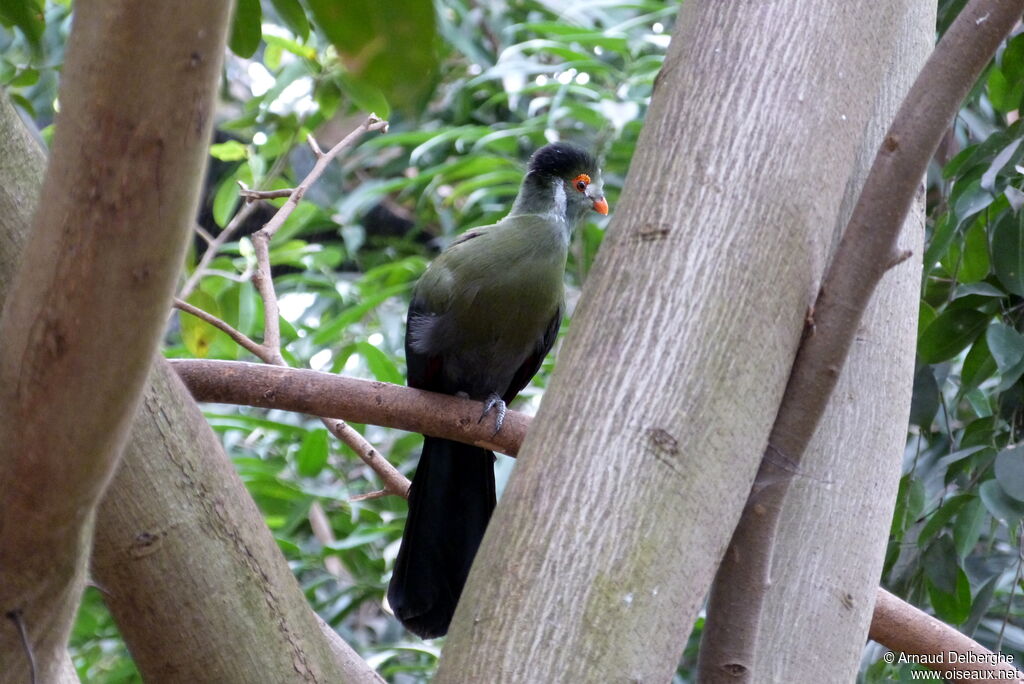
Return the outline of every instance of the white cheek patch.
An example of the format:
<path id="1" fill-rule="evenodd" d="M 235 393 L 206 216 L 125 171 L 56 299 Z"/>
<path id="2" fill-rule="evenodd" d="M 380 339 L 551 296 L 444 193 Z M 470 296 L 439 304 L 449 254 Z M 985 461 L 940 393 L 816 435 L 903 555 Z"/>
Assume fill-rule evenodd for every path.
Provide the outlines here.
<path id="1" fill-rule="evenodd" d="M 566 205 L 567 201 L 564 184 L 560 179 L 556 179 L 553 184 L 554 213 L 558 216 L 565 216 L 566 212 Z"/>

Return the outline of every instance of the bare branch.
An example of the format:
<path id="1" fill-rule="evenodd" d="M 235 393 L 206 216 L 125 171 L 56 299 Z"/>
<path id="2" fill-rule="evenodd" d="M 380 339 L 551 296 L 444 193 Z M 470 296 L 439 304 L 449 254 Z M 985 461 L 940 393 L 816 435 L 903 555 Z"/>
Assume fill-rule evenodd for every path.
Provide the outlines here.
<path id="1" fill-rule="evenodd" d="M 389 462 L 364 438 L 354 429 L 341 419 L 327 418 L 321 418 L 323 423 L 333 435 L 347 445 L 372 469 L 381 477 L 384 482 L 385 492 L 407 498 L 410 484 L 409 480 L 403 475 Z"/>
<path id="2" fill-rule="evenodd" d="M 195 289 L 202 277 L 208 274 L 208 266 L 218 253 L 221 247 L 233 236 L 235 232 L 249 217 L 255 211 L 257 204 L 245 204 L 235 215 L 225 228 L 208 242 L 207 247 L 194 270 L 179 291 L 177 296 L 181 299 L 186 299 Z"/>
<path id="3" fill-rule="evenodd" d="M 354 496 L 349 499 L 350 502 L 354 502 L 370 500 L 380 498 L 391 495 L 391 493 L 386 490 L 376 490 L 378 491 L 370 492 L 365 494 Z"/>
<path id="4" fill-rule="evenodd" d="M 294 191 L 294 188 L 289 188 L 274 190 L 267 190 L 263 191 L 250 189 L 244 185 L 240 180 L 239 182 L 240 188 L 239 195 L 249 203 L 259 200 L 274 199 L 279 198 L 290 197 Z"/>
<path id="5" fill-rule="evenodd" d="M 178 298 L 174 298 L 173 306 L 178 309 L 194 316 L 210 324 L 229 335 L 235 342 L 261 359 L 266 360 L 266 350 L 260 345 L 247 336 L 217 317 Z"/>
<path id="6" fill-rule="evenodd" d="M 169 362 L 198 401 L 244 405 L 299 412 L 317 416 L 332 416 L 358 423 L 378 425 L 455 440 L 514 456 L 526 434 L 530 419 L 525 413 L 508 410 L 501 432 L 495 435 L 491 424 L 478 422 L 483 403 L 450 395 L 440 394 L 393 384 L 347 377 L 313 370 L 276 367 L 253 363 L 208 360 L 176 359 Z"/>
<path id="7" fill-rule="evenodd" d="M 932 668 L 940 671 L 950 681 L 957 679 L 950 671 L 992 673 L 988 676 L 991 680 L 1024 682 L 1024 673 L 1019 672 L 1008 658 L 990 651 L 954 628 L 942 622 L 880 588 L 877 594 L 874 612 L 868 637 L 894 651 L 923 656 L 931 655 L 939 657 L 930 661 L 943 664 Z M 963 656 L 976 656 L 968 662 L 960 662 L 947 656 L 951 652 Z"/>

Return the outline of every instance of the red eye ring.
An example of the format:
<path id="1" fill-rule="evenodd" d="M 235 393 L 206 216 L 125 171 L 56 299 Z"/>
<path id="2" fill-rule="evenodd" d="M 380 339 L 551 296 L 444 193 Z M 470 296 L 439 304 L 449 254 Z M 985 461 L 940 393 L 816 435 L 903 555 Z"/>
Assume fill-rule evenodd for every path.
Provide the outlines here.
<path id="1" fill-rule="evenodd" d="M 574 184 L 577 190 L 581 192 L 584 192 L 591 181 L 591 178 L 586 174 L 579 174 L 573 181 Z"/>

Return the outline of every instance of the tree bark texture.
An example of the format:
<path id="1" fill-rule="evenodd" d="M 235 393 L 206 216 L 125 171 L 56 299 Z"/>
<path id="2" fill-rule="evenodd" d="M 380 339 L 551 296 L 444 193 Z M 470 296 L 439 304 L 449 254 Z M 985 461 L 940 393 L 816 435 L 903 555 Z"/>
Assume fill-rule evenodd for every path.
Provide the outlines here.
<path id="1" fill-rule="evenodd" d="M 0 564 L 0 613 L 21 615 L 36 662 L 38 682 L 56 678 L 82 586 L 96 506 L 117 461 L 165 320 L 167 305 L 194 214 L 229 13 L 229 3 L 139 3 L 94 0 L 76 4 L 74 27 L 68 43 L 60 93 L 62 108 L 33 228 L 0 321 Z M 28 657 L 8 619 L 0 627 L 0 681 L 27 681 Z"/>
<path id="2" fill-rule="evenodd" d="M 327 639 L 260 513 L 203 415 L 167 362 L 157 358 L 125 452 L 125 456 L 99 509 L 92 569 L 96 580 L 106 593 L 105 598 L 145 679 L 160 682 L 382 682 L 369 665 L 339 638 Z"/>
<path id="3" fill-rule="evenodd" d="M 437 681 L 668 681 L 746 498 L 773 423 L 807 313 L 823 273 L 843 192 L 874 103 L 843 78 L 877 82 L 887 64 L 877 45 L 892 45 L 907 2 L 826 4 L 793 0 L 770 3 L 684 2 L 617 213 L 586 288 L 552 382 L 475 563 L 442 658 Z"/>
<path id="4" fill-rule="evenodd" d="M 157 357 L 120 466 L 107 489 L 98 512 L 92 570 L 145 680 L 167 682 L 228 681 L 318 681 L 380 682 L 373 670 L 329 628 L 323 631 L 262 518 L 220 447 L 219 440 L 164 360 Z M 45 163 L 44 155 L 5 97 L 0 100 L 0 240 L 0 305 L 4 301 L 26 238 Z"/>
<path id="5" fill-rule="evenodd" d="M 759 681 L 760 673 L 751 672 L 764 597 L 772 583 L 771 566 L 784 498 L 802 467 L 802 460 L 831 398 L 850 349 L 863 327 L 863 316 L 877 286 L 890 269 L 908 256 L 897 247 L 900 233 L 930 159 L 972 84 L 1024 11 L 1024 0 L 972 0 L 961 12 L 914 81 L 880 144 L 815 302 L 813 329 L 806 335 L 797 354 L 751 497 L 717 576 L 708 605 L 705 640 L 713 648 L 701 648 L 701 677 L 710 681 Z"/>
<path id="6" fill-rule="evenodd" d="M 884 276 L 872 299 L 828 407 L 785 500 L 773 558 L 771 578 L 755 652 L 753 681 L 802 682 L 855 680 L 881 572 L 902 461 L 913 382 L 924 224 L 923 195 L 919 195 L 903 226 L 900 248 L 912 251 L 913 257 Z M 932 47 L 934 39 L 935 5 L 911 2 L 894 45 L 888 69 L 880 84 L 871 120 L 866 129 L 838 218 L 836 240 L 846 225 L 875 154 L 896 111 Z M 863 81 L 851 87 L 866 93 L 877 85 Z M 732 587 L 738 597 L 750 588 Z M 801 633 L 815 638 L 793 638 Z"/>

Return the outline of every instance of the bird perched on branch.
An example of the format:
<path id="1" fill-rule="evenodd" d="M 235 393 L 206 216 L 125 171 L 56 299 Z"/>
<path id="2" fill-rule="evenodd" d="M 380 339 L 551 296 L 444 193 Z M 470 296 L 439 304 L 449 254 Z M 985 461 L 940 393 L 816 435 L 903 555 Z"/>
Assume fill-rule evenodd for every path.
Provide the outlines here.
<path id="1" fill-rule="evenodd" d="M 553 143 L 536 150 L 509 215 L 494 225 L 472 229 L 461 236 L 434 260 L 417 284 L 409 309 L 405 344 L 410 387 L 472 398 L 486 403 L 481 419 L 493 412 L 496 433 L 503 422 L 507 404 L 529 383 L 555 340 L 562 318 L 564 272 L 571 232 L 587 211 L 609 212 L 596 162 L 588 152 L 567 143 Z M 480 447 L 427 436 L 410 490 L 408 517 L 387 597 L 396 616 L 409 630 L 425 639 L 445 635 L 496 501 L 492 453 Z"/>

